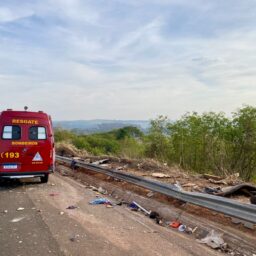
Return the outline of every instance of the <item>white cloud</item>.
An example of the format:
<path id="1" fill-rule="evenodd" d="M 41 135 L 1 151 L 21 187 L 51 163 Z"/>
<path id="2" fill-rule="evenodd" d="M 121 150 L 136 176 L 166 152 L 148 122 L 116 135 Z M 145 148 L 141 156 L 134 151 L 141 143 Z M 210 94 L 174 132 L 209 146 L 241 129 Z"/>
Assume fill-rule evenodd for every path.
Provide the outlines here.
<path id="1" fill-rule="evenodd" d="M 220 1 L 204 3 L 206 1 L 153 1 L 110 1 L 105 6 L 100 2 L 69 0 L 49 1 L 26 1 L 22 9 L 14 8 L 15 0 L 10 4 L 0 5 L 0 83 L 2 108 L 21 108 L 25 105 L 29 105 L 31 109 L 42 109 L 50 113 L 57 119 L 109 118 L 126 119 L 143 119 L 152 118 L 160 114 L 167 114 L 172 120 L 187 111 L 205 111 L 212 110 L 229 112 L 244 104 L 254 104 L 256 95 L 256 54 L 256 36 L 255 21 L 252 14 L 256 7 L 253 2 L 241 3 L 234 7 Z"/>
<path id="2" fill-rule="evenodd" d="M 31 10 L 18 9 L 14 10 L 13 10 L 9 8 L 3 7 L 0 6 L 0 24 L 3 23 L 12 22 L 22 18 L 28 17 L 34 14 L 33 13 Z"/>

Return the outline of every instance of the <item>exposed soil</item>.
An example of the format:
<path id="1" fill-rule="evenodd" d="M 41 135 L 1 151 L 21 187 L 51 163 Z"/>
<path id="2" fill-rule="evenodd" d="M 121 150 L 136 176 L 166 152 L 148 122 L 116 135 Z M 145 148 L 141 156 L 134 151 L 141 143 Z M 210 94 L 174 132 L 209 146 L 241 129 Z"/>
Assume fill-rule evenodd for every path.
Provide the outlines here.
<path id="1" fill-rule="evenodd" d="M 240 224 L 235 224 L 231 222 L 231 219 L 221 214 L 203 208 L 188 204 L 157 193 L 149 194 L 149 190 L 125 182 L 119 181 L 110 177 L 87 170 L 81 169 L 74 172 L 70 168 L 59 166 L 58 169 L 62 174 L 72 176 L 81 182 L 99 187 L 100 186 L 107 190 L 111 195 L 116 196 L 121 199 L 128 199 L 128 201 L 134 200 L 134 198 L 145 205 L 148 205 L 149 209 L 158 211 L 164 217 L 170 220 L 176 219 L 177 218 L 193 228 L 198 227 L 196 237 L 200 238 L 212 229 L 218 230 L 223 233 L 225 233 L 225 238 L 233 248 L 239 247 L 239 251 L 254 251 L 255 236 L 256 234 L 255 230 L 248 229 Z M 137 197 L 136 195 L 143 195 L 143 198 Z M 237 256 L 241 254 L 233 254 Z M 172 210 L 165 210 L 169 208 Z M 150 194 L 150 197 L 146 196 Z"/>
<path id="2" fill-rule="evenodd" d="M 10 256 L 17 255 L 23 256 L 32 255 L 44 256 L 49 255 L 78 256 L 83 255 L 94 256 L 109 255 L 118 256 L 122 255 L 139 256 L 143 255 L 154 256 L 187 256 L 192 255 L 197 256 L 206 255 L 213 256 L 221 255 L 221 253 L 195 241 L 194 237 L 155 224 L 152 220 L 140 213 L 129 210 L 125 205 L 109 208 L 104 205 L 90 205 L 89 202 L 97 197 L 98 193 L 67 177 L 56 174 L 51 175 L 48 184 L 40 184 L 33 182 L 22 184 L 17 183 L 5 184 L 0 184 L 0 244 L 1 250 L 0 255 Z M 70 205 L 78 208 L 67 209 Z M 110 200 L 114 202 L 114 198 L 106 196 Z M 19 206 L 24 210 L 18 211 Z"/>
<path id="3" fill-rule="evenodd" d="M 95 156 L 83 155 L 81 158 L 81 154 L 77 154 L 74 150 L 72 156 L 76 156 L 80 159 L 88 163 L 98 162 L 103 159 L 107 160 L 99 166 L 111 169 L 115 169 L 151 179 L 171 184 L 177 183 L 181 185 L 183 190 L 190 192 L 203 192 L 205 188 L 217 189 L 220 191 L 234 185 L 241 184 L 243 181 L 235 174 L 228 177 L 215 177 L 218 179 L 216 180 L 209 178 L 204 178 L 204 175 L 194 174 L 183 170 L 178 167 L 170 167 L 165 164 L 162 164 L 152 159 L 137 160 L 114 157 L 106 156 Z M 231 196 L 231 198 L 243 203 L 250 203 L 250 198 L 249 194 L 245 192 L 240 192 Z M 71 156 L 70 151 L 65 151 L 67 152 L 62 152 L 64 156 Z M 154 177 L 155 173 L 158 176 L 164 176 L 166 177 Z"/>

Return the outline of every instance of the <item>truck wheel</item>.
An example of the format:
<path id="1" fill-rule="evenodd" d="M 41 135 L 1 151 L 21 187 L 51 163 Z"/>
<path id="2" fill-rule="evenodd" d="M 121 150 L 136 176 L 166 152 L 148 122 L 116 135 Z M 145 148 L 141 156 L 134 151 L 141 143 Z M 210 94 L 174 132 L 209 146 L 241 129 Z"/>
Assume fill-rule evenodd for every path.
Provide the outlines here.
<path id="1" fill-rule="evenodd" d="M 46 174 L 42 177 L 40 177 L 41 181 L 41 183 L 47 183 L 48 182 L 48 178 L 49 174 Z"/>

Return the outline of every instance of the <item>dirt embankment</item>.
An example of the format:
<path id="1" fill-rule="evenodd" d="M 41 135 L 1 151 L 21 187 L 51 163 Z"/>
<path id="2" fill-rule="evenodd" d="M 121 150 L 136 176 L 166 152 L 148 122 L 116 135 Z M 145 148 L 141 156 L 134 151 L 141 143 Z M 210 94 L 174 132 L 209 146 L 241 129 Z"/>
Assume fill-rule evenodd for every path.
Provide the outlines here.
<path id="1" fill-rule="evenodd" d="M 119 170 L 152 179 L 171 184 L 176 184 L 182 187 L 183 190 L 191 192 L 203 192 L 217 195 L 225 192 L 233 186 L 238 185 L 244 182 L 239 178 L 239 174 L 235 174 L 225 177 L 221 177 L 208 174 L 199 175 L 187 172 L 178 167 L 170 167 L 155 160 L 151 159 L 145 159 L 141 160 L 121 158 L 110 156 L 92 156 L 83 150 L 79 150 L 71 144 L 65 143 L 58 143 L 56 146 L 56 153 L 62 156 L 74 157 L 88 163 L 94 163 L 106 168 Z M 248 188 L 242 189 L 228 195 L 232 198 L 243 203 L 250 203 L 251 198 L 256 192 L 256 188 L 254 192 L 253 190 Z M 249 186 L 253 186 L 253 184 L 249 184 Z"/>

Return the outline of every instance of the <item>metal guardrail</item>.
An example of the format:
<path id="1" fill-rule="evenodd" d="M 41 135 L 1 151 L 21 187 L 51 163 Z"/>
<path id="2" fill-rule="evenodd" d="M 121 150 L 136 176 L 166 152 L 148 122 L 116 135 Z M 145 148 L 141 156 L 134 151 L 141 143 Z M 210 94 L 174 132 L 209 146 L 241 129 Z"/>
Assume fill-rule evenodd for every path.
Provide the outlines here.
<path id="1" fill-rule="evenodd" d="M 186 202 L 222 213 L 229 216 L 233 217 L 256 224 L 256 206 L 247 204 L 240 203 L 233 200 L 217 196 L 206 194 L 194 192 L 186 192 L 178 190 L 176 186 L 167 184 L 130 174 L 115 170 L 112 170 L 91 164 L 83 163 L 85 162 L 76 159 L 76 166 L 100 173 L 146 188 L 152 191 L 160 193 L 180 200 Z M 70 164 L 72 163 L 72 159 L 66 157 L 56 156 L 56 160 Z"/>

